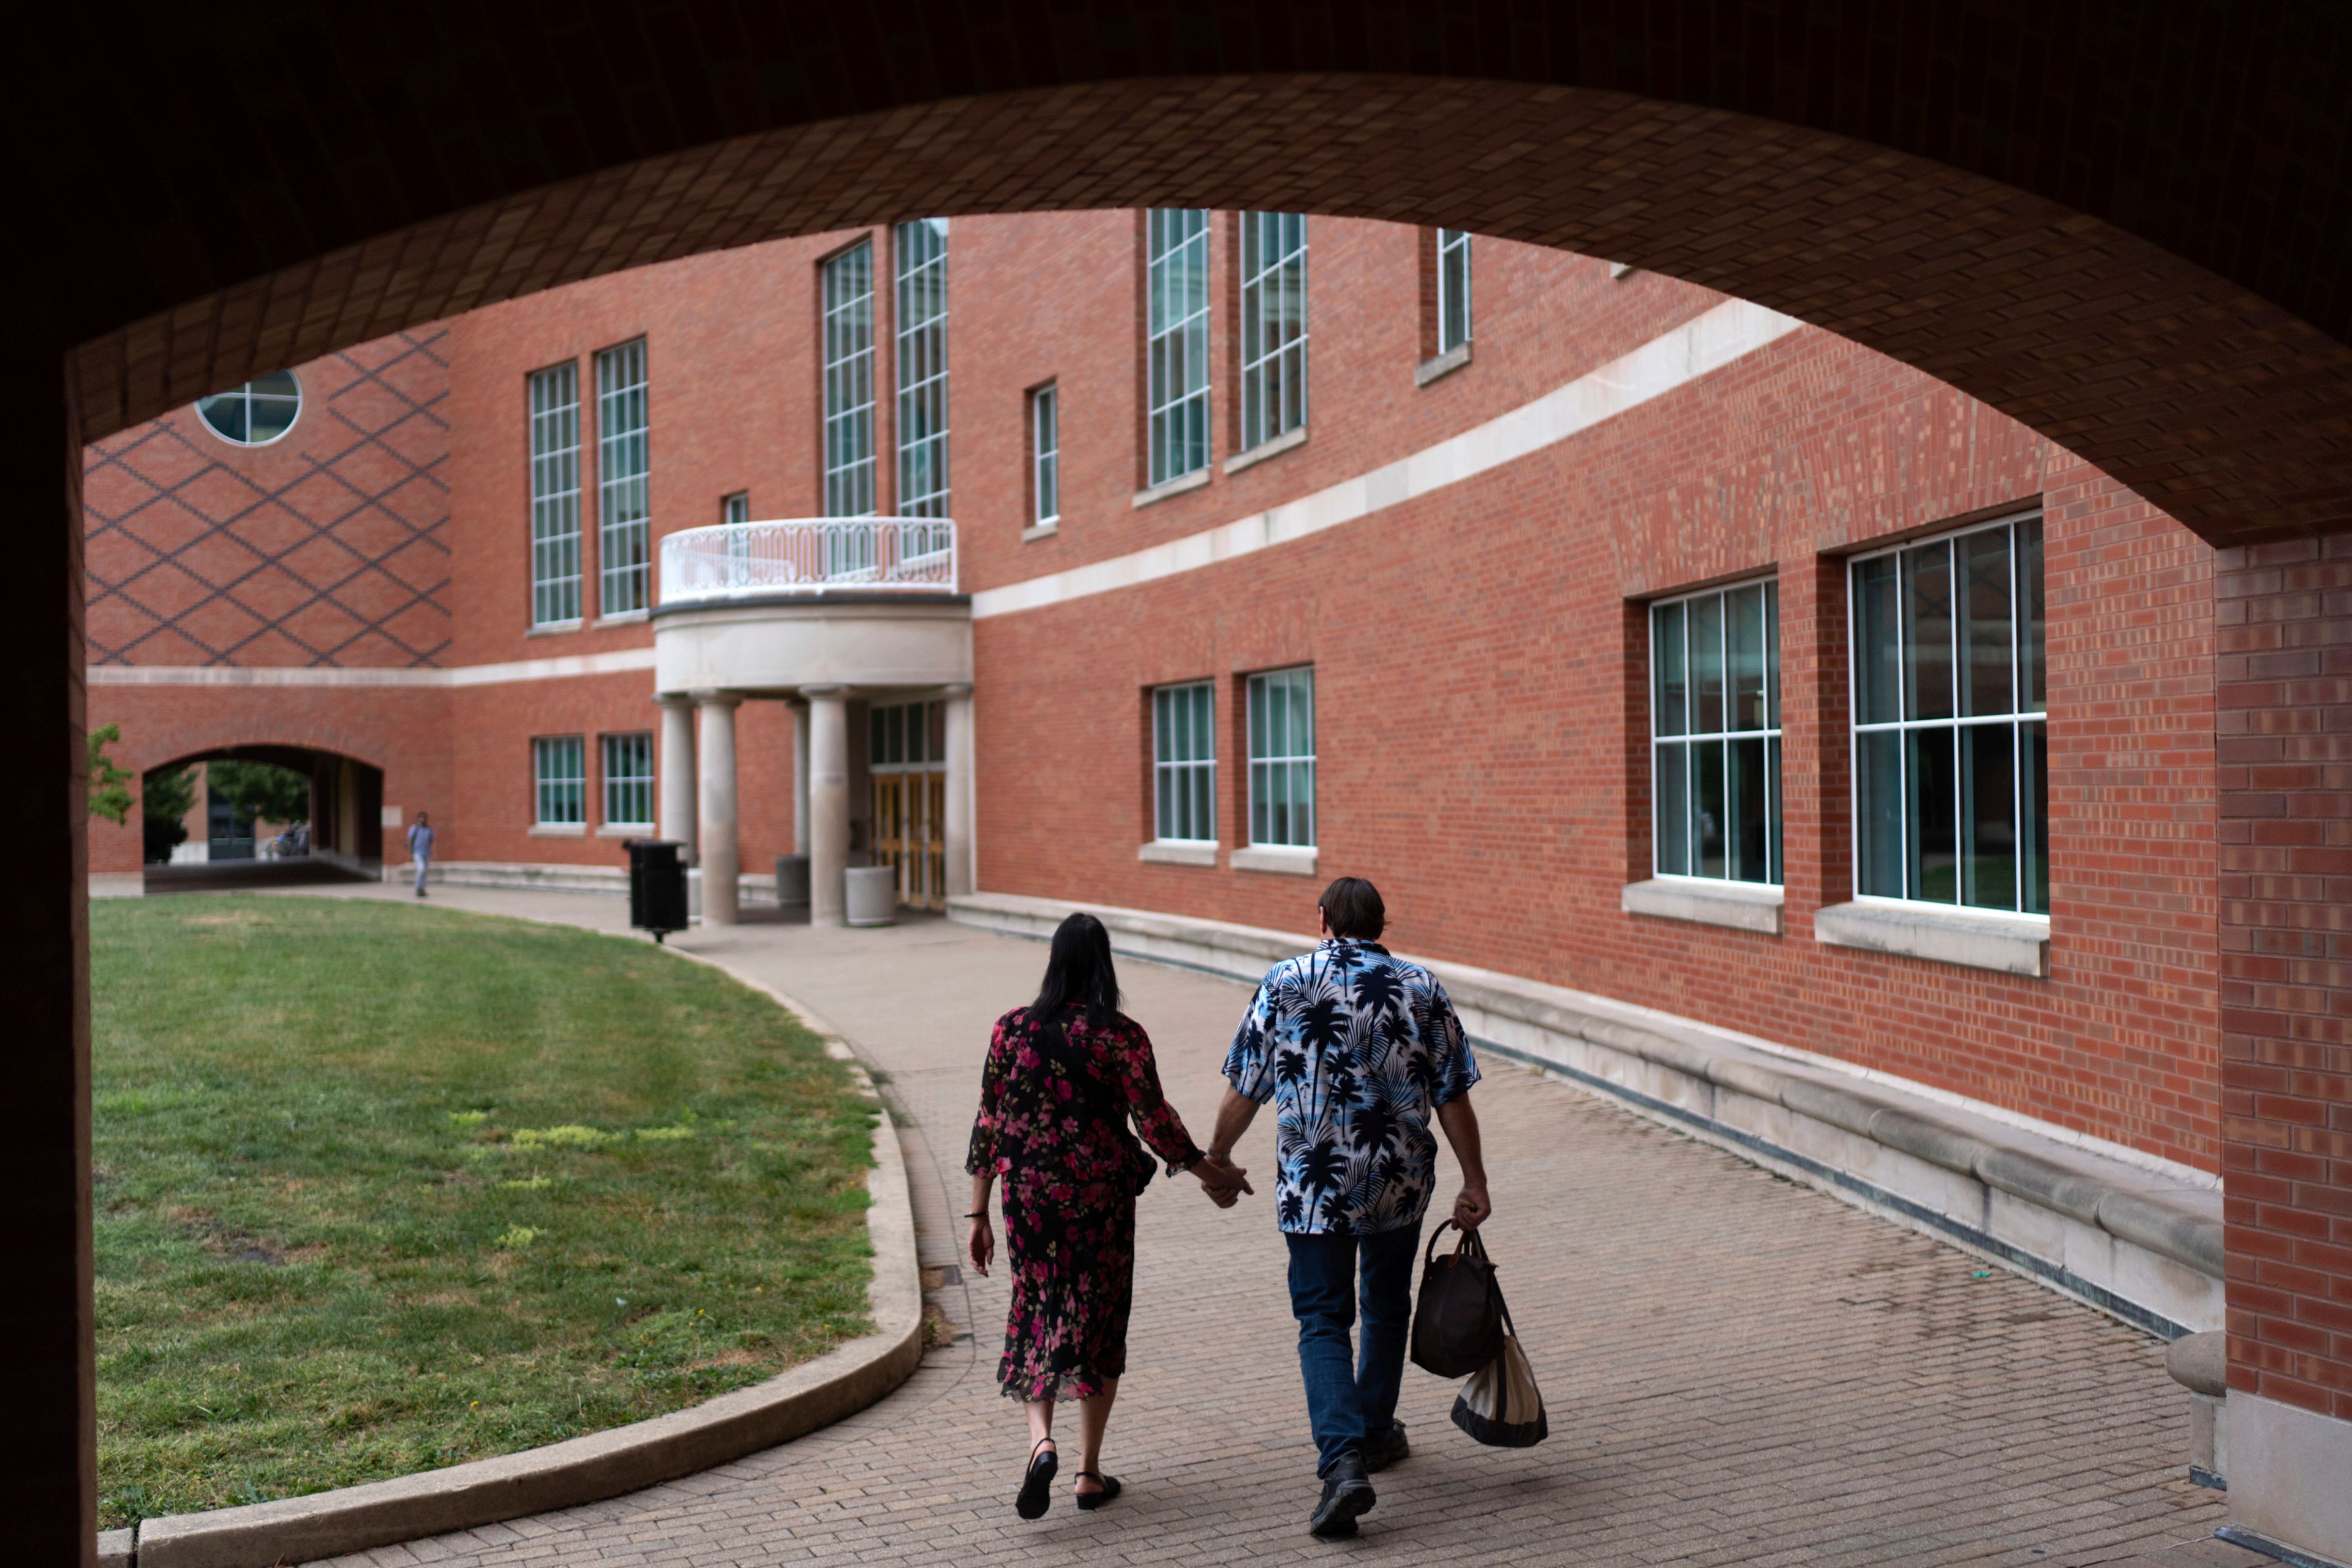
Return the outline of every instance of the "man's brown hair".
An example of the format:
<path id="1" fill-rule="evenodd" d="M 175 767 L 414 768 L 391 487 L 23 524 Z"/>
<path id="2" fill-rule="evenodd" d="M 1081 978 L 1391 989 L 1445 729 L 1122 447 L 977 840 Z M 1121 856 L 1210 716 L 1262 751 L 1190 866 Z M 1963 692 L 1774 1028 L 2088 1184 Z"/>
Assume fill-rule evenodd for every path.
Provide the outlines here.
<path id="1" fill-rule="evenodd" d="M 1331 936 L 1372 941 L 1381 937 L 1385 926 L 1385 907 L 1380 892 L 1368 879 L 1345 875 L 1329 883 L 1318 902 Z"/>

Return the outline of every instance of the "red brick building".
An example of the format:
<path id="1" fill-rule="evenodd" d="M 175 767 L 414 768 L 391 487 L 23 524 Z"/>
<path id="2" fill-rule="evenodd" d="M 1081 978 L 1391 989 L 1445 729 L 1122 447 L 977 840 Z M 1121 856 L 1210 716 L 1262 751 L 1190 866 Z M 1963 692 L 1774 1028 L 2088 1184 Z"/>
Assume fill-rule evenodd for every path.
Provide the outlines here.
<path id="1" fill-rule="evenodd" d="M 534 295 L 299 367 L 300 414 L 267 445 L 226 441 L 192 408 L 95 444 L 89 454 L 91 722 L 121 725 L 118 760 L 138 770 L 233 749 L 308 758 L 341 821 L 319 842 L 366 868 L 405 861 L 398 830 L 429 810 L 446 876 L 618 886 L 623 838 L 661 829 L 699 842 L 709 916 L 732 915 L 717 879 L 732 848 L 745 900 L 774 899 L 773 858 L 807 853 L 817 919 L 839 918 L 843 866 L 891 858 L 905 899 L 1027 895 L 1288 931 L 1313 928 L 1313 893 L 1342 871 L 1380 882 L 1400 950 L 1636 1005 L 1901 1079 L 2209 1187 L 2219 1160 L 2213 552 L 2178 523 L 2050 440 L 1914 370 L 1759 308 L 1597 258 L 1374 223 L 1231 214 L 1087 213 L 903 226 L 716 253 Z M 91 830 L 96 876 L 138 873 L 138 817 Z M 762 531 L 761 521 L 866 514 L 918 521 Z"/>

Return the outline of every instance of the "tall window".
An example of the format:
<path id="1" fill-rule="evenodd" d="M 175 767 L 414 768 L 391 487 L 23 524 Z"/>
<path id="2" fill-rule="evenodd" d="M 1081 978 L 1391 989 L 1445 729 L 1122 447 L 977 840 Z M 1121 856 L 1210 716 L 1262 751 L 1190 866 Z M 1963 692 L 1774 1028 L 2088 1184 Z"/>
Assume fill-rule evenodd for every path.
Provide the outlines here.
<path id="1" fill-rule="evenodd" d="M 531 510 L 532 624 L 541 626 L 575 622 L 581 617 L 578 393 L 576 365 L 568 363 L 532 374 L 528 381 Z"/>
<path id="2" fill-rule="evenodd" d="M 1217 837 L 1214 815 L 1215 755 L 1213 682 L 1202 681 L 1153 689 L 1154 837 L 1165 841 L 1213 841 Z"/>
<path id="3" fill-rule="evenodd" d="M 1209 462 L 1209 363 L 1208 212 L 1203 209 L 1150 209 L 1146 214 L 1147 380 L 1149 482 L 1155 486 L 1206 468 Z"/>
<path id="4" fill-rule="evenodd" d="M 1765 581 L 1654 604 L 1651 611 L 1654 856 L 1654 873 L 1773 884 L 1781 882 L 1780 659 L 1776 583 Z"/>
<path id="5" fill-rule="evenodd" d="M 1252 845 L 1310 847 L 1316 844 L 1315 805 L 1315 741 L 1312 668 L 1300 668 L 1249 677 L 1246 687 L 1250 791 L 1250 837 Z"/>
<path id="6" fill-rule="evenodd" d="M 2046 915 L 2049 907 L 2042 521 L 2037 514 L 1856 559 L 1851 567 L 1856 894 Z"/>
<path id="7" fill-rule="evenodd" d="M 949 508 L 948 219 L 934 218 L 899 224 L 896 231 L 896 358 L 898 468 L 897 513 L 904 517 L 947 518 Z"/>
<path id="8" fill-rule="evenodd" d="M 1438 351 L 1441 354 L 1469 342 L 1472 335 L 1471 236 L 1467 231 L 1440 228 L 1436 237 L 1436 260 Z"/>
<path id="9" fill-rule="evenodd" d="M 748 523 L 751 520 L 751 508 L 748 491 L 739 491 L 722 497 L 720 500 L 720 521 L 722 525 L 735 525 Z"/>
<path id="10" fill-rule="evenodd" d="M 596 354 L 599 420 L 599 504 L 600 614 L 611 615 L 646 610 L 649 604 L 649 423 L 646 339 L 640 338 Z"/>
<path id="11" fill-rule="evenodd" d="M 654 763 L 653 737 L 649 731 L 603 735 L 601 742 L 604 801 L 603 818 L 607 826 L 650 826 L 654 821 Z"/>
<path id="12" fill-rule="evenodd" d="M 538 823 L 542 826 L 565 826 L 584 824 L 584 745 L 582 736 L 541 737 L 533 741 L 535 788 Z"/>
<path id="13" fill-rule="evenodd" d="M 1252 212 L 1241 215 L 1241 447 L 1246 450 L 1307 423 L 1307 221 L 1302 214 Z"/>
<path id="14" fill-rule="evenodd" d="M 1049 383 L 1034 390 L 1030 395 L 1030 425 L 1032 438 L 1033 523 L 1040 526 L 1058 520 L 1058 398 L 1056 384 Z"/>
<path id="15" fill-rule="evenodd" d="M 871 242 L 863 242 L 825 262 L 822 269 L 824 501 L 826 516 L 841 517 L 869 516 L 875 510 L 875 405 L 873 348 L 874 309 Z"/>

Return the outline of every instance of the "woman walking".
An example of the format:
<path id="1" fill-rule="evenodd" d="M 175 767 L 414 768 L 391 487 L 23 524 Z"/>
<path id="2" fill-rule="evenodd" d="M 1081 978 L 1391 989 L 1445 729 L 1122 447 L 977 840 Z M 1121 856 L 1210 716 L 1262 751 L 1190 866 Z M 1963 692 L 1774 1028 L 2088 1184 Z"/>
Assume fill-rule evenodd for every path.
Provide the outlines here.
<path id="1" fill-rule="evenodd" d="M 1006 1396 L 1024 1402 L 1033 1442 L 1015 1508 L 1022 1519 L 1045 1513 L 1059 1460 L 1052 1426 L 1056 1402 L 1074 1399 L 1079 1405 L 1081 1462 L 1073 1490 L 1081 1510 L 1097 1510 L 1120 1494 L 1120 1483 L 1099 1469 L 1102 1438 L 1126 1360 L 1126 1338 L 1131 1302 L 1136 1194 L 1153 1174 L 1153 1163 L 1127 1128 L 1129 1117 L 1172 1172 L 1192 1171 L 1221 1207 L 1248 1190 L 1240 1167 L 1211 1160 L 1194 1144 L 1161 1092 L 1150 1042 L 1143 1029 L 1118 1011 L 1120 999 L 1107 931 L 1092 915 L 1074 913 L 1055 931 L 1038 999 L 996 1022 L 966 1167 L 973 1178 L 969 1252 L 976 1270 L 985 1277 L 996 1248 L 988 1214 L 989 1194 L 1000 1175 L 1013 1293 L 999 1376 Z"/>

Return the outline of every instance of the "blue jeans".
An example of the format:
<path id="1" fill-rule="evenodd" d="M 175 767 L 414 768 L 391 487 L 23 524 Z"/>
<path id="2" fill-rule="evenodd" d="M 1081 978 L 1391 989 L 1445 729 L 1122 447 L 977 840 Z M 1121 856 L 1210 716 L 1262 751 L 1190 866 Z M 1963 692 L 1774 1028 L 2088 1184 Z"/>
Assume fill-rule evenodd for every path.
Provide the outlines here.
<path id="1" fill-rule="evenodd" d="M 1299 1359 L 1318 1457 L 1318 1474 L 1325 1474 L 1342 1454 L 1353 1451 L 1360 1458 L 1366 1438 L 1386 1431 L 1394 1417 L 1410 1333 L 1413 1264 L 1419 1248 L 1419 1221 L 1398 1229 L 1365 1236 L 1285 1235 L 1289 1250 L 1288 1283 L 1299 1331 Z M 1349 1341 L 1360 1293 L 1363 1321 L 1360 1354 L 1354 1353 Z"/>

